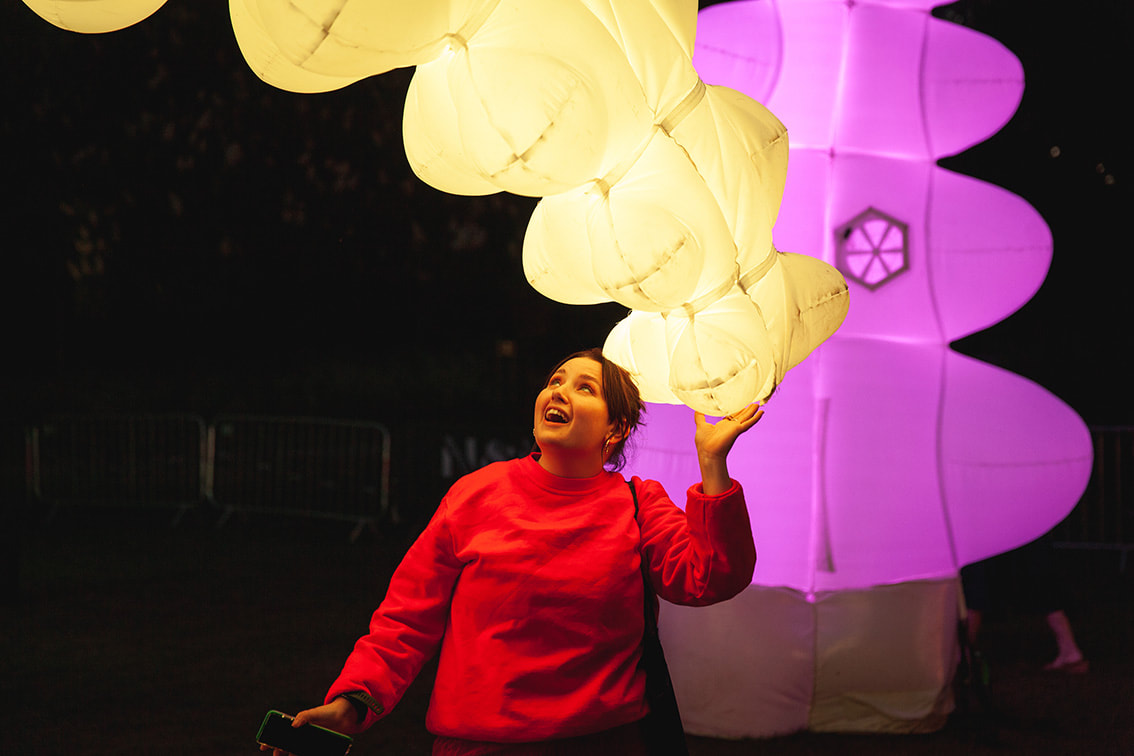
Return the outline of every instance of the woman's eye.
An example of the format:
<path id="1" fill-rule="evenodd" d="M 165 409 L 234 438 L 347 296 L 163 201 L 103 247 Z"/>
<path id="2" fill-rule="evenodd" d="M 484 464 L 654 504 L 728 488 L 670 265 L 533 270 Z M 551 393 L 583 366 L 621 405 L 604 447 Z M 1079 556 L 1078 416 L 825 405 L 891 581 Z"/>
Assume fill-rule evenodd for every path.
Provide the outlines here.
<path id="1" fill-rule="evenodd" d="M 592 387 L 584 384 L 580 388 L 581 391 L 585 391 L 589 393 L 594 393 L 594 391 Z"/>

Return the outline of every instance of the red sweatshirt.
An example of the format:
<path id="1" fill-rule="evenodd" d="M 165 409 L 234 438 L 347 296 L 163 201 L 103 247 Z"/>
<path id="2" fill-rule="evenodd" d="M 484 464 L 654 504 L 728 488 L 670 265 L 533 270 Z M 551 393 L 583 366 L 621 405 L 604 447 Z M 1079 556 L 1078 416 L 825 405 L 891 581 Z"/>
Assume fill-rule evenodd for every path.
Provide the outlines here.
<path id="1" fill-rule="evenodd" d="M 671 502 L 658 482 L 634 479 L 640 505 L 637 524 L 629 488 L 620 474 L 605 472 L 588 479 L 559 478 L 542 469 L 535 456 L 490 465 L 457 481 L 393 575 L 385 598 L 372 617 L 369 634 L 359 639 L 325 700 L 357 690 L 371 695 L 389 713 L 424 664 L 440 648 L 438 671 L 425 724 L 436 735 L 496 742 L 534 741 L 592 733 L 634 721 L 646 715 L 643 673 L 638 670 L 643 627 L 643 596 L 639 544 L 641 538 L 655 591 L 665 599 L 678 604 L 705 605 L 731 598 L 750 584 L 756 555 L 743 493 L 737 482 L 722 496 L 706 497 L 697 485 L 689 489 L 685 513 Z M 372 725 L 380 716 L 371 710 L 364 725 Z"/>

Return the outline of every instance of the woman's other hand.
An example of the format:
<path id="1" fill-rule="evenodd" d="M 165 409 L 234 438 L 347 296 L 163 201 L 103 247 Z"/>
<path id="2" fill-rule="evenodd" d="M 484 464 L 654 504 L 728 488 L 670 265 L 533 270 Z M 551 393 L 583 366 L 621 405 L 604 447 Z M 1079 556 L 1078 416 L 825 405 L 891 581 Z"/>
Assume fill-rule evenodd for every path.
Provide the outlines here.
<path id="1" fill-rule="evenodd" d="M 329 703 L 321 706 L 299 712 L 292 722 L 292 727 L 300 727 L 306 724 L 313 724 L 342 733 L 354 734 L 360 731 L 361 724 L 358 720 L 353 705 L 345 697 L 338 697 Z M 274 756 L 293 756 L 288 752 L 261 744 L 260 751 L 271 751 Z"/>

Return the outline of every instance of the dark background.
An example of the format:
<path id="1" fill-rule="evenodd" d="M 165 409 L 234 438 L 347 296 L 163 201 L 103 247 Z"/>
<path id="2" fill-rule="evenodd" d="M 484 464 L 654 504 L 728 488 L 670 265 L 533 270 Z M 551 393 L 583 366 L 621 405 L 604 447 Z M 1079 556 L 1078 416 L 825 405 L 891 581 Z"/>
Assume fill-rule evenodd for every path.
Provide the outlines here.
<path id="1" fill-rule="evenodd" d="M 131 28 L 105 35 L 81 35 L 55 29 L 17 1 L 0 5 L 6 102 L 0 124 L 5 176 L 3 282 L 12 325 L 6 342 L 13 413 L 19 420 L 57 411 L 240 411 L 349 417 L 399 422 L 408 417 L 460 417 L 471 422 L 516 417 L 523 427 L 535 387 L 549 362 L 575 348 L 598 344 L 623 313 L 621 306 L 571 307 L 548 301 L 526 285 L 520 261 L 521 238 L 535 200 L 503 194 L 478 198 L 446 196 L 417 180 L 408 169 L 400 138 L 402 102 L 410 71 L 394 71 L 333 93 L 302 95 L 275 90 L 254 77 L 239 54 L 223 0 L 171 1 L 153 16 Z M 1093 424 L 1134 423 L 1125 370 L 1130 318 L 1131 243 L 1119 225 L 1129 211 L 1128 148 L 1120 138 L 1119 95 L 1130 72 L 1130 4 L 1122 0 L 1092 0 L 1072 6 L 1047 0 L 967 0 L 934 13 L 994 36 L 1021 58 L 1029 83 L 1018 114 L 998 135 L 943 165 L 1006 187 L 1031 202 L 1051 225 L 1055 240 L 1055 259 L 1045 284 L 1032 301 L 1005 322 L 956 344 L 960 350 L 1032 378 L 1063 398 Z"/>
<path id="2" fill-rule="evenodd" d="M 1 299 L 6 309 L 0 451 L 4 495 L 0 629 L 0 751 L 6 754 L 253 753 L 252 734 L 267 707 L 297 710 L 316 702 L 360 631 L 421 520 L 390 524 L 348 546 L 344 524 L 262 515 L 215 526 L 215 512 L 201 507 L 171 529 L 167 511 L 72 509 L 51 518 L 23 503 L 23 424 L 52 413 L 159 412 L 303 414 L 379 420 L 397 432 L 394 454 L 436 455 L 436 446 L 406 444 L 418 424 L 527 430 L 532 396 L 548 364 L 569 350 L 600 343 L 622 308 L 558 306 L 531 290 L 521 274 L 520 245 L 534 199 L 450 197 L 413 178 L 401 150 L 400 118 L 409 71 L 391 72 L 334 93 L 301 96 L 272 89 L 253 76 L 236 48 L 224 0 L 174 0 L 137 26 L 107 35 L 79 35 L 52 28 L 16 0 L 0 3 L 0 57 L 6 101 L 0 112 L 3 175 Z M 1017 314 L 956 348 L 1041 382 L 1095 424 L 1134 424 L 1128 392 L 1131 244 L 1119 227 L 1129 213 L 1128 151 L 1119 97 L 1129 90 L 1131 10 L 1127 0 L 1092 0 L 1072 5 L 1044 0 L 967 0 L 935 13 L 994 36 L 1021 58 L 1029 82 L 1019 113 L 999 134 L 945 165 L 1008 188 L 1033 204 L 1053 228 L 1056 256 L 1039 294 Z M 1063 678 L 1037 670 L 1053 653 L 1039 618 L 1008 617 L 991 625 L 992 704 L 926 737 L 802 734 L 760 743 L 692 739 L 693 756 L 838 754 L 1129 753 L 1132 738 L 1131 581 L 1113 552 L 1069 552 L 1074 627 L 1092 663 L 1090 675 Z M 430 739 L 422 726 L 431 676 L 422 675 L 390 718 L 358 739 L 358 753 L 426 753 Z M 395 464 L 397 503 L 431 511 L 437 493 Z"/>

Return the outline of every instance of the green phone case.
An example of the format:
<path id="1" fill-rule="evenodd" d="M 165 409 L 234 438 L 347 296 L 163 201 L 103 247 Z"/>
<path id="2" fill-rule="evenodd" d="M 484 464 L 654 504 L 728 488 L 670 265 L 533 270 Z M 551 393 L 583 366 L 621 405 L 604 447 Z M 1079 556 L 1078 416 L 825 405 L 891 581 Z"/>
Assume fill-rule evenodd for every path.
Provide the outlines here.
<path id="1" fill-rule="evenodd" d="M 292 727 L 293 717 L 277 710 L 269 710 L 262 721 L 256 740 L 259 744 L 282 749 L 298 756 L 347 756 L 354 740 L 349 736 L 311 723 L 298 728 Z"/>

